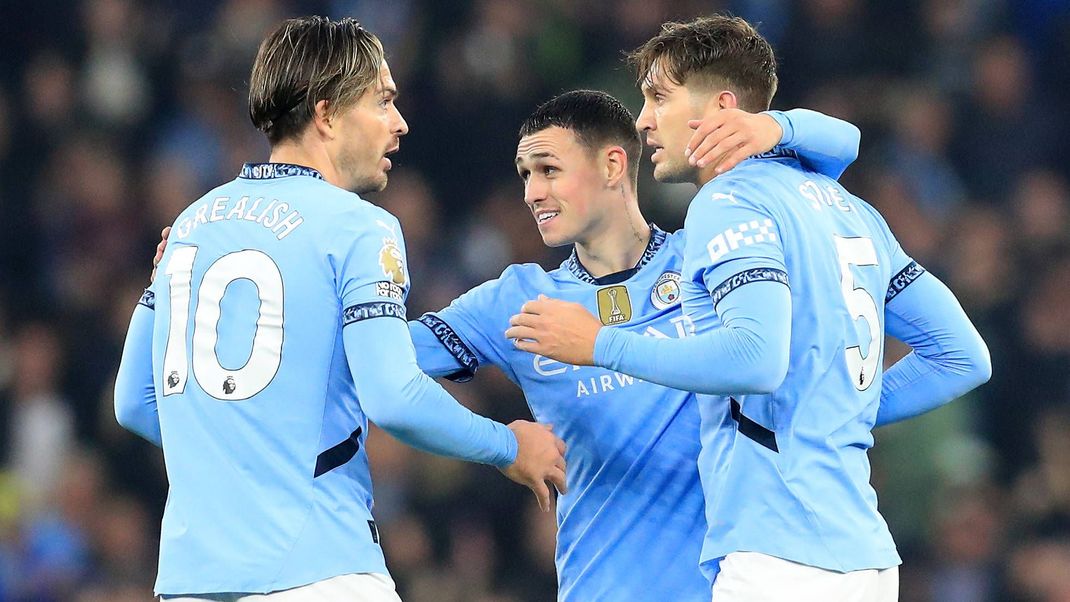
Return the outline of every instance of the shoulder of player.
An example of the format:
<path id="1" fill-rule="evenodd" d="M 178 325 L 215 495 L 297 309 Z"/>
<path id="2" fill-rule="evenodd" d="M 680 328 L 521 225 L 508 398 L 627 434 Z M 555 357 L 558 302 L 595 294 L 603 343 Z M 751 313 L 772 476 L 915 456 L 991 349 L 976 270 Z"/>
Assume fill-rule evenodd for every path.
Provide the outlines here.
<path id="1" fill-rule="evenodd" d="M 547 272 L 541 265 L 534 263 L 520 263 L 507 266 L 497 280 L 500 288 L 521 289 L 526 289 L 534 286 L 540 288 L 552 280 L 552 274 L 558 270 Z"/>
<path id="2" fill-rule="evenodd" d="M 674 248 L 683 245 L 686 239 L 685 236 L 685 229 L 681 228 L 672 232 L 666 231 L 665 245 L 670 248 Z"/>
<path id="3" fill-rule="evenodd" d="M 499 277 L 484 282 L 472 288 L 451 303 L 451 308 L 462 308 L 473 314 L 479 314 L 483 319 L 492 320 L 501 318 L 501 311 L 505 311 L 510 315 L 514 313 L 520 302 L 525 301 L 535 296 L 534 291 L 549 293 L 547 273 L 538 264 L 528 263 L 526 264 L 513 264 L 506 267 Z"/>
<path id="4" fill-rule="evenodd" d="M 376 232 L 385 231 L 398 240 L 401 236 L 400 222 L 392 213 L 363 199 L 357 194 L 332 187 L 332 193 L 322 197 L 320 205 L 323 209 L 332 227 L 337 227 L 352 232 Z"/>
<path id="5" fill-rule="evenodd" d="M 768 177 L 768 171 L 757 167 L 758 162 L 747 162 L 715 178 L 701 187 L 692 202 L 692 208 L 712 207 L 724 203 L 735 206 L 763 206 L 768 203 L 772 196 L 768 186 L 762 184 L 762 179 Z"/>

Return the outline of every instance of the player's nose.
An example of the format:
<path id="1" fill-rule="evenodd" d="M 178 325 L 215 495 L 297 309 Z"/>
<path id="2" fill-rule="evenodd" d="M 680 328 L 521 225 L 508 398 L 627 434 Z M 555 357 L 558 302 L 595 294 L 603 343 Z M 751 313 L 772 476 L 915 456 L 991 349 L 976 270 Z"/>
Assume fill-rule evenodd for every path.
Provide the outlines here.
<path id="1" fill-rule="evenodd" d="M 524 202 L 531 208 L 537 201 L 545 200 L 547 188 L 546 185 L 541 182 L 539 178 L 533 176 L 528 178 L 525 184 L 524 195 Z"/>
<path id="2" fill-rule="evenodd" d="M 636 129 L 641 133 L 654 130 L 656 125 L 653 115 L 653 111 L 649 102 L 644 102 L 643 106 L 636 120 Z"/>
<path id="3" fill-rule="evenodd" d="M 396 114 L 395 125 L 393 132 L 396 136 L 405 136 L 409 131 L 409 127 L 406 121 L 398 109 L 395 106 L 394 110 Z"/>

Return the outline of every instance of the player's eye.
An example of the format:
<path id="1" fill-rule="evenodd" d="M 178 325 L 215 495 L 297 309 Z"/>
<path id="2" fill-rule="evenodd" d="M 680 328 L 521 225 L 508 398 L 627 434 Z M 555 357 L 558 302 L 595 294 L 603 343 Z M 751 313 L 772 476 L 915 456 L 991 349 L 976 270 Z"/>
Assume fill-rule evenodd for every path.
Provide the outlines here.
<path id="1" fill-rule="evenodd" d="M 547 165 L 549 166 L 543 166 L 543 173 L 548 176 L 559 171 L 556 167 Z"/>
<path id="2" fill-rule="evenodd" d="M 518 171 L 518 175 L 522 178 L 521 179 L 526 182 L 530 176 L 530 172 L 526 170 Z"/>

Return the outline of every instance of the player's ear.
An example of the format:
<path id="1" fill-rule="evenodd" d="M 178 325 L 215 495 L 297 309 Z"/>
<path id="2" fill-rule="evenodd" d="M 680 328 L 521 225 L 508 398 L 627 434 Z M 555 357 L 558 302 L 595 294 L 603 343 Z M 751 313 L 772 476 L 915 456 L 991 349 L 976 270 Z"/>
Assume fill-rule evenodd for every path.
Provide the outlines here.
<path id="1" fill-rule="evenodd" d="M 628 160 L 626 151 L 620 146 L 615 145 L 607 147 L 603 150 L 603 170 L 607 188 L 618 188 L 623 182 L 627 180 Z"/>
<path id="2" fill-rule="evenodd" d="M 312 118 L 312 124 L 318 136 L 325 139 L 333 139 L 336 134 L 331 122 L 333 116 L 329 101 L 322 99 L 315 104 L 314 111 Z"/>
<path id="3" fill-rule="evenodd" d="M 729 90 L 722 90 L 716 96 L 716 100 L 720 109 L 738 109 L 738 99 L 735 93 Z"/>

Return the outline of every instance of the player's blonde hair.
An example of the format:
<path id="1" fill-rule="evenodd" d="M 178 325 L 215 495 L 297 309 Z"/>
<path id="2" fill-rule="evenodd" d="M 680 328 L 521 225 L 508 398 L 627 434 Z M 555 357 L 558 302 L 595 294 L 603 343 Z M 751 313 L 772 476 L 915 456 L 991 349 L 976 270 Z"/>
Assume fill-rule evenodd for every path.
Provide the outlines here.
<path id="1" fill-rule="evenodd" d="M 312 16 L 286 20 L 261 42 L 250 76 L 248 105 L 250 118 L 255 127 L 266 134 L 271 145 L 299 135 L 312 120 L 316 104 L 321 100 L 326 100 L 331 114 L 352 104 L 367 90 L 379 81 L 379 71 L 384 59 L 384 50 L 378 38 L 350 17 L 333 22 L 326 17 Z"/>

